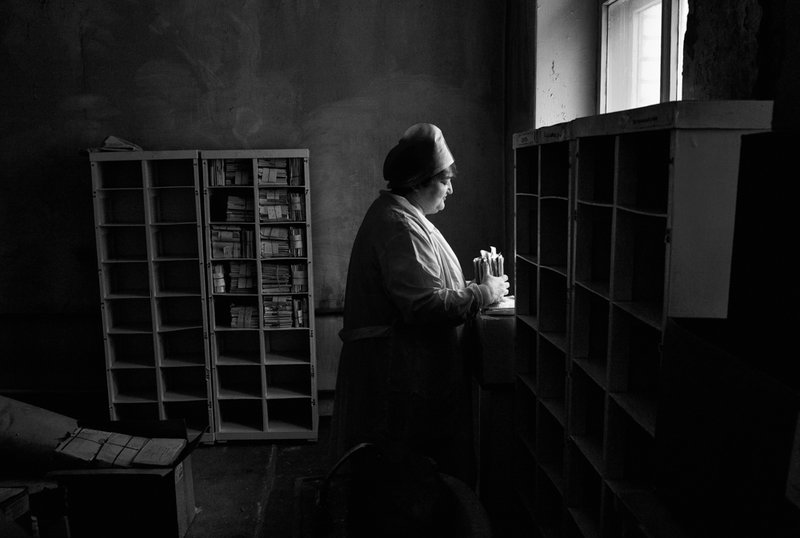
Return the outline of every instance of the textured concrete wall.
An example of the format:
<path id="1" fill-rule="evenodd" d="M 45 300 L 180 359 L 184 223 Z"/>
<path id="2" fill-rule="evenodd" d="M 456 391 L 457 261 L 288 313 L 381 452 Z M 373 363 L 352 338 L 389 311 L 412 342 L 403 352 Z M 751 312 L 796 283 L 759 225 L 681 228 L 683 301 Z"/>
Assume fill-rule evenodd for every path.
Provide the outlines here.
<path id="1" fill-rule="evenodd" d="M 535 84 L 536 80 L 536 2 L 532 0 L 509 0 L 507 4 L 506 27 L 506 73 L 505 105 L 506 149 L 505 153 L 506 189 L 506 230 L 513 230 L 515 218 L 513 209 L 515 204 L 514 195 L 514 155 L 511 150 L 513 134 L 534 128 L 534 113 L 536 102 Z M 514 234 L 506 234 L 505 252 L 509 253 L 514 251 Z M 510 281 L 514 282 L 514 264 L 507 264 Z"/>
<path id="2" fill-rule="evenodd" d="M 587 2 L 583 0 L 536 0 L 536 30 L 537 34 L 536 53 L 536 103 L 535 126 L 539 127 L 571 120 L 575 118 L 594 114 L 597 109 L 597 38 L 599 25 L 597 17 L 599 10 L 596 2 Z"/>
<path id="3" fill-rule="evenodd" d="M 489 0 L 448 0 L 429 2 L 378 0 L 269 0 L 132 0 L 108 2 L 85 0 L 8 0 L 0 3 L 0 62 L 2 69 L 0 132 L 0 214 L 4 239 L 0 243 L 0 314 L 13 321 L 36 315 L 45 319 L 84 316 L 83 330 L 73 347 L 94 353 L 98 336 L 99 315 L 88 159 L 80 150 L 99 145 L 109 133 L 131 140 L 148 149 L 207 149 L 309 147 L 317 302 L 323 308 L 340 308 L 350 244 L 366 208 L 384 185 L 380 175 L 383 157 L 409 124 L 425 120 L 441 126 L 461 171 L 447 210 L 434 219 L 465 263 L 481 248 L 503 241 L 503 6 Z M 35 329 L 0 334 L 0 344 L 40 354 L 48 345 L 34 340 L 44 331 Z"/>
<path id="4" fill-rule="evenodd" d="M 684 45 L 683 82 L 683 99 L 754 99 L 759 70 L 758 60 L 759 44 L 759 33 L 763 10 L 758 0 L 739 0 L 735 2 L 705 2 L 701 0 L 690 0 L 690 8 Z"/>

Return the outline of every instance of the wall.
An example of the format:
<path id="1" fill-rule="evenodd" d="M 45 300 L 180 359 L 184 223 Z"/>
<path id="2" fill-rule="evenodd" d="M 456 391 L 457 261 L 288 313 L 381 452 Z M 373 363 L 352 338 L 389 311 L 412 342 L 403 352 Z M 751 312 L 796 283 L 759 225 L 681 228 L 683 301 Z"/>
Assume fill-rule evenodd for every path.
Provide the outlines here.
<path id="1" fill-rule="evenodd" d="M 506 149 L 504 153 L 505 161 L 506 191 L 506 230 L 515 230 L 514 203 L 514 155 L 511 150 L 514 133 L 530 130 L 534 128 L 534 113 L 536 102 L 536 4 L 530 0 L 510 0 L 507 2 L 506 25 L 505 93 L 505 139 Z M 513 233 L 507 233 L 504 249 L 507 259 L 514 251 L 514 240 Z M 514 277 L 514 264 L 507 263 L 507 272 L 513 287 Z M 515 293 L 512 286 L 511 293 Z"/>
<path id="2" fill-rule="evenodd" d="M 461 172 L 447 210 L 434 219 L 464 263 L 480 249 L 503 241 L 503 31 L 506 13 L 490 0 L 448 0 L 424 3 L 365 0 L 326 2 L 318 0 L 139 0 L 116 2 L 6 0 L 0 7 L 3 114 L 0 121 L 0 214 L 4 236 L 0 246 L 1 343 L 5 357 L 0 368 L 0 389 L 43 390 L 50 392 L 103 391 L 103 369 L 88 161 L 83 149 L 99 145 L 111 133 L 153 150 L 306 147 L 310 149 L 316 302 L 322 313 L 329 313 L 319 346 L 321 360 L 335 361 L 338 345 L 335 335 L 351 243 L 366 207 L 384 185 L 381 176 L 382 159 L 408 125 L 425 120 L 441 126 Z"/>
<path id="3" fill-rule="evenodd" d="M 694 0 L 690 0 L 690 8 L 684 45 L 683 82 L 683 99 L 720 99 L 753 98 L 759 73 L 759 31 L 763 12 L 758 0 L 740 0 L 736 2 L 712 3 Z"/>
<path id="4" fill-rule="evenodd" d="M 598 3 L 581 0 L 536 0 L 536 94 L 535 127 L 539 127 L 569 121 L 575 118 L 594 114 L 597 110 L 597 80 L 596 73 L 598 42 Z"/>

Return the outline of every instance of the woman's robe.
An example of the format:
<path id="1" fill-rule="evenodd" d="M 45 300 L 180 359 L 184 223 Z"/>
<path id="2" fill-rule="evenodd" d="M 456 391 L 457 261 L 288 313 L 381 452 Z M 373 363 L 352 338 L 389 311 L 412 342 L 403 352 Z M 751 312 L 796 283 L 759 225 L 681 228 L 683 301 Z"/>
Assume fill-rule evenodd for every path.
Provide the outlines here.
<path id="1" fill-rule="evenodd" d="M 345 302 L 344 327 L 340 334 L 343 342 L 338 371 L 332 426 L 332 446 L 335 457 L 361 441 L 380 440 L 401 444 L 406 448 L 432 457 L 442 471 L 474 484 L 474 463 L 470 390 L 463 345 L 463 323 L 490 301 L 487 287 L 465 282 L 461 266 L 446 240 L 421 211 L 403 197 L 383 191 L 367 212 L 355 240 L 349 264 Z"/>

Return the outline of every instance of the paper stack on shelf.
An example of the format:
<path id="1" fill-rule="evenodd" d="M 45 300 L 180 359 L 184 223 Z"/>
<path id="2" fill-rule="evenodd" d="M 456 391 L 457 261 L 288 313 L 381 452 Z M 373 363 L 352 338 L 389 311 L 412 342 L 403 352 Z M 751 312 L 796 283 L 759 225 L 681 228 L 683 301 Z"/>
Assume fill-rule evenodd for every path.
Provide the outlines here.
<path id="1" fill-rule="evenodd" d="M 303 160 L 298 158 L 288 159 L 289 169 L 289 184 L 295 186 L 304 184 L 303 179 Z"/>
<path id="2" fill-rule="evenodd" d="M 258 313 L 255 306 L 243 305 L 230 305 L 231 323 L 231 328 L 258 328 Z"/>
<path id="3" fill-rule="evenodd" d="M 297 221 L 301 221 L 305 220 L 304 199 L 303 193 L 290 193 L 290 220 Z"/>
<path id="4" fill-rule="evenodd" d="M 252 199 L 240 196 L 230 195 L 227 197 L 226 212 L 226 221 L 231 222 L 251 222 L 254 218 L 254 208 Z"/>
<path id="5" fill-rule="evenodd" d="M 306 298 L 296 298 L 293 300 L 294 316 L 294 327 L 307 327 L 309 322 L 308 317 L 308 303 Z"/>
<path id="6" fill-rule="evenodd" d="M 241 262 L 230 262 L 230 293 L 251 293 L 255 291 L 255 268 L 251 263 Z"/>
<path id="7" fill-rule="evenodd" d="M 262 221 L 266 220 L 270 221 L 291 220 L 290 214 L 289 197 L 287 189 L 270 189 L 266 190 L 259 190 L 259 215 Z"/>
<path id="8" fill-rule="evenodd" d="M 224 264 L 220 263 L 212 264 L 212 266 L 213 293 L 225 293 L 227 289 L 225 279 L 225 269 Z"/>
<path id="9" fill-rule="evenodd" d="M 208 163 L 209 185 L 214 186 L 225 186 L 225 173 L 224 168 L 225 164 L 224 160 L 210 160 Z"/>
<path id="10" fill-rule="evenodd" d="M 242 257 L 241 242 L 242 242 L 241 233 L 241 228 L 236 226 L 211 225 L 212 258 L 227 258 Z"/>
<path id="11" fill-rule="evenodd" d="M 258 185 L 288 185 L 289 181 L 289 177 L 287 171 L 287 163 L 286 159 L 275 159 L 259 158 L 257 163 Z"/>
<path id="12" fill-rule="evenodd" d="M 262 293 L 289 293 L 293 291 L 291 283 L 293 277 L 288 266 L 284 264 L 263 263 L 262 266 Z"/>
<path id="13" fill-rule="evenodd" d="M 275 257 L 286 257 L 290 255 L 289 242 L 289 229 L 285 227 L 271 226 L 262 226 L 260 233 L 260 250 L 262 258 Z"/>
<path id="14" fill-rule="evenodd" d="M 290 255 L 296 257 L 301 257 L 305 256 L 303 229 L 298 227 L 289 227 L 290 243 Z"/>
<path id="15" fill-rule="evenodd" d="M 279 296 L 277 297 L 268 297 L 264 298 L 264 321 L 265 327 L 272 328 L 291 328 L 293 325 L 293 302 L 291 297 L 287 296 Z"/>
<path id="16" fill-rule="evenodd" d="M 254 253 L 253 248 L 253 231 L 248 229 L 237 226 L 211 225 L 212 258 L 216 259 L 229 258 L 253 257 Z"/>
<path id="17" fill-rule="evenodd" d="M 292 292 L 299 293 L 308 291 L 308 271 L 307 264 L 291 264 L 291 274 Z"/>
<path id="18" fill-rule="evenodd" d="M 225 160 L 224 163 L 224 171 L 225 185 L 247 185 L 251 184 L 250 177 L 250 161 Z"/>
<path id="19" fill-rule="evenodd" d="M 142 151 L 142 147 L 134 143 L 113 135 L 108 135 L 104 141 L 102 146 L 98 148 L 89 148 L 88 152 L 96 152 L 100 151 L 107 152 L 134 151 Z"/>

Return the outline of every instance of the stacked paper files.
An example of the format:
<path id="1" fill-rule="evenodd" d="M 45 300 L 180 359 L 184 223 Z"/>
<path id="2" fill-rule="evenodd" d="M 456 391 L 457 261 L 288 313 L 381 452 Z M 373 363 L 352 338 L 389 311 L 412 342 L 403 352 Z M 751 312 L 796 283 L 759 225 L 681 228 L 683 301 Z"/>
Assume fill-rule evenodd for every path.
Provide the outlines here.
<path id="1" fill-rule="evenodd" d="M 186 446 L 186 439 L 170 438 L 147 438 L 86 428 L 78 428 L 72 432 L 57 446 L 56 451 L 76 459 L 101 467 L 164 466 L 170 466 L 179 456 L 181 452 Z"/>
<path id="2" fill-rule="evenodd" d="M 504 259 L 502 255 L 497 252 L 496 248 L 492 246 L 489 251 L 481 250 L 479 257 L 474 258 L 473 262 L 474 270 L 474 280 L 477 284 L 481 284 L 485 269 L 488 267 L 490 275 L 498 277 L 504 275 Z"/>

